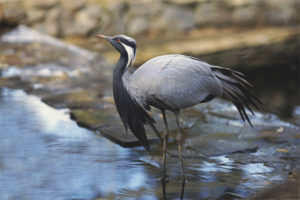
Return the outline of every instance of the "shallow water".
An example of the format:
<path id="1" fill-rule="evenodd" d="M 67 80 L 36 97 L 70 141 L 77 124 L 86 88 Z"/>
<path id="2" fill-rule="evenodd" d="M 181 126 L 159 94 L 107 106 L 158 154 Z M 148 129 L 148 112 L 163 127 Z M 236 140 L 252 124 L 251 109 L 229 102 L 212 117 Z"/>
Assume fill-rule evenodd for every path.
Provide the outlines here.
<path id="1" fill-rule="evenodd" d="M 146 181 L 152 180 L 154 182 L 154 177 L 148 177 L 142 162 L 135 159 L 140 156 L 138 151 L 133 151 L 129 149 L 124 149 L 93 133 L 77 126 L 76 123 L 70 120 L 66 110 L 56 110 L 44 104 L 37 98 L 33 96 L 28 96 L 24 92 L 17 90 L 2 89 L 0 101 L 0 133 L 1 137 L 0 144 L 0 199 L 91 199 L 100 196 L 108 196 L 112 194 L 117 194 L 125 189 L 138 190 L 146 185 Z"/>
<path id="2" fill-rule="evenodd" d="M 78 126 L 69 116 L 69 110 L 56 110 L 40 101 L 37 97 L 28 95 L 20 90 L 0 88 L 0 199 L 133 199 L 162 199 L 161 172 L 159 165 L 162 150 L 160 144 L 151 145 L 154 161 L 141 147 L 123 148 L 99 135 Z M 299 170 L 299 146 L 300 142 L 298 122 L 299 117 L 297 107 L 294 111 L 293 125 L 283 121 L 273 114 L 255 112 L 256 116 L 250 116 L 255 128 L 244 124 L 233 105 L 221 100 L 216 100 L 182 111 L 181 123 L 184 134 L 184 148 L 186 182 L 184 199 L 236 199 L 243 198 L 288 179 L 289 174 Z M 0 83 L 8 87 L 22 89 L 38 96 L 56 108 L 70 108 L 72 112 L 81 111 L 84 117 L 75 119 L 79 123 L 88 127 L 111 124 L 111 137 L 121 137 L 118 127 L 120 120 L 114 108 L 111 87 L 112 70 L 98 54 L 65 43 L 27 28 L 22 27 L 1 38 L 1 53 L 4 64 L 0 64 Z M 180 168 L 178 164 L 175 124 L 174 116 L 167 115 L 171 132 L 168 146 L 167 171 L 169 179 L 166 189 L 168 199 L 179 199 L 181 188 Z M 151 114 L 155 119 L 159 130 L 164 130 L 160 114 L 154 110 Z M 272 89 L 277 88 L 270 83 Z M 99 127 L 98 131 L 105 131 Z"/>
<path id="3" fill-rule="evenodd" d="M 0 199 L 93 199 L 97 198 L 118 199 L 158 199 L 162 198 L 161 184 L 160 180 L 161 170 L 153 160 L 140 147 L 132 148 L 123 148 L 96 134 L 80 127 L 73 121 L 69 119 L 68 110 L 56 110 L 43 103 L 37 97 L 26 94 L 22 91 L 3 88 L 0 91 L 0 148 Z M 221 156 L 185 158 L 187 180 L 184 197 L 188 199 L 210 198 L 233 199 L 240 197 L 246 197 L 258 190 L 267 186 L 270 182 L 283 179 L 278 173 L 274 173 L 274 169 L 262 163 L 237 163 L 231 158 L 223 155 Z M 180 171 L 176 156 L 168 157 L 167 170 L 170 180 L 167 186 L 167 197 L 171 199 L 178 199 L 180 195 Z M 158 155 L 153 157 L 158 159 Z"/>

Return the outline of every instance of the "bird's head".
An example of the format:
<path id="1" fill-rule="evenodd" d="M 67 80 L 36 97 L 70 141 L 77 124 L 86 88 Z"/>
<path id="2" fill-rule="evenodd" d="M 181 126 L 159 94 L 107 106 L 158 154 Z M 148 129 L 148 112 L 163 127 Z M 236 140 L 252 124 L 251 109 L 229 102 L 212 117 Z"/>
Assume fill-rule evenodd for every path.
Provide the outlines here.
<path id="1" fill-rule="evenodd" d="M 96 37 L 101 38 L 103 38 L 112 44 L 115 48 L 121 55 L 127 55 L 128 57 L 128 65 L 133 63 L 135 59 L 136 55 L 136 41 L 132 38 L 128 36 L 122 35 L 117 35 L 112 37 L 98 34 Z"/>

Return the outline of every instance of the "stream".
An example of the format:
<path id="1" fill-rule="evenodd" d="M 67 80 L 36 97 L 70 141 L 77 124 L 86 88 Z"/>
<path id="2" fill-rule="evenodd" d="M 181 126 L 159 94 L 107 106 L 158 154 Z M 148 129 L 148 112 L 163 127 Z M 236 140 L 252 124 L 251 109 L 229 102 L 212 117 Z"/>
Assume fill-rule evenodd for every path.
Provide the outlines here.
<path id="1" fill-rule="evenodd" d="M 137 197 L 141 199 L 161 199 L 161 187 L 160 180 L 161 170 L 149 157 L 141 147 L 129 148 L 123 148 L 96 134 L 83 128 L 78 127 L 76 123 L 69 119 L 68 109 L 56 110 L 41 102 L 39 98 L 26 94 L 22 91 L 2 88 L 0 95 L 0 137 L 0 199 L 93 199 L 103 197 L 110 199 L 131 199 Z M 210 198 L 233 199 L 237 197 L 246 197 L 258 189 L 262 188 L 269 184 L 271 180 L 279 181 L 283 178 L 278 174 L 274 174 L 274 168 L 267 166 L 263 163 L 255 163 L 241 164 L 223 155 L 199 158 L 187 158 L 188 163 L 186 170 L 187 180 L 185 195 L 186 199 Z M 168 172 L 172 179 L 167 186 L 169 198 L 179 198 L 180 174 L 176 158 L 170 158 Z"/>
<path id="2" fill-rule="evenodd" d="M 100 54 L 72 45 L 24 26 L 20 26 L 14 30 L 1 36 L 0 44 L 0 199 L 7 200 L 21 199 L 30 200 L 109 199 L 161 199 L 163 196 L 161 180 L 162 170 L 160 166 L 162 146 L 154 133 L 147 129 L 148 137 L 151 143 L 151 157 L 130 133 L 126 134 L 115 108 L 111 90 L 112 68 Z M 254 127 L 252 128 L 242 121 L 235 107 L 229 102 L 219 99 L 184 110 L 179 118 L 183 132 L 183 152 L 186 180 L 184 195 L 184 199 L 219 199 L 226 200 L 247 198 L 281 184 L 285 185 L 290 181 L 296 192 L 298 180 L 296 175 L 300 172 L 300 123 L 300 107 L 292 103 L 296 98 L 295 87 L 291 83 L 297 78 L 292 70 L 283 75 L 285 81 L 291 78 L 291 82 L 287 82 L 280 88 L 273 85 L 275 81 L 261 82 L 261 92 L 271 88 L 273 92 L 262 95 L 264 101 L 277 110 L 267 109 L 263 112 L 255 111 L 255 115 L 249 115 Z M 169 180 L 166 186 L 166 199 L 179 199 L 181 194 L 181 174 L 179 165 L 176 138 L 176 124 L 174 116 L 167 112 L 170 135 L 168 143 L 167 172 Z M 278 102 L 286 102 L 289 97 L 292 101 L 287 105 L 282 105 L 281 109 L 288 110 L 288 120 L 283 120 L 276 114 L 280 109 L 266 99 L 274 99 Z M 163 128 L 162 115 L 154 108 L 150 114 L 155 119 L 158 130 L 162 133 Z M 277 91 L 288 87 L 287 94 L 285 98 L 277 97 Z M 286 190 L 281 190 L 279 194 L 284 194 Z M 269 68 L 264 72 L 268 74 Z M 279 68 L 279 72 L 285 69 Z"/>

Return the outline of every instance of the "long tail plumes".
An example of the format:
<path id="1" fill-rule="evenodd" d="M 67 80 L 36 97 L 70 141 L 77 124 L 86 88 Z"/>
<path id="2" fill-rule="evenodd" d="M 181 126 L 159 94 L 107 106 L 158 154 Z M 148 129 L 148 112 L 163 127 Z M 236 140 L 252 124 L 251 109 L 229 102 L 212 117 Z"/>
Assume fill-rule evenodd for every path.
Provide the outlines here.
<path id="1" fill-rule="evenodd" d="M 132 132 L 137 138 L 147 151 L 150 152 L 149 142 L 148 141 L 145 130 L 144 125 L 147 124 L 151 125 L 151 127 L 154 127 L 155 122 L 153 118 L 148 114 L 144 107 L 135 101 L 130 95 L 127 90 L 124 86 L 122 82 L 119 82 L 122 84 L 116 85 L 118 84 L 114 84 L 114 96 L 117 110 L 119 113 L 121 119 L 126 129 L 129 127 Z"/>
<path id="2" fill-rule="evenodd" d="M 214 72 L 217 78 L 221 81 L 223 88 L 223 95 L 230 100 L 231 100 L 238 110 L 241 116 L 241 118 L 245 121 L 246 119 L 251 126 L 252 126 L 252 124 L 245 110 L 246 107 L 254 116 L 254 112 L 253 112 L 251 107 L 258 109 L 258 104 L 261 104 L 261 101 L 249 91 L 249 87 L 253 87 L 249 82 L 244 79 L 246 77 L 241 73 L 230 69 L 219 67 L 211 67 L 211 68 Z"/>

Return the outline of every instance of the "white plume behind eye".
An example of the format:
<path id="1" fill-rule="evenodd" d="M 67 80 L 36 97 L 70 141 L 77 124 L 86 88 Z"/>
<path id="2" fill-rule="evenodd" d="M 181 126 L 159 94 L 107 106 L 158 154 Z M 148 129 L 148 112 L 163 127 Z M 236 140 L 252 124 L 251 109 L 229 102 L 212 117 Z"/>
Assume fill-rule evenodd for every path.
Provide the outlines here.
<path id="1" fill-rule="evenodd" d="M 128 36 L 124 35 L 119 35 L 124 38 L 130 42 L 136 41 L 134 39 Z"/>
<path id="2" fill-rule="evenodd" d="M 126 68 L 130 66 L 134 63 L 135 59 L 136 56 L 133 48 L 132 47 L 122 43 L 121 41 L 121 43 L 124 47 L 126 51 L 128 56 L 128 60 L 127 63 Z"/>

